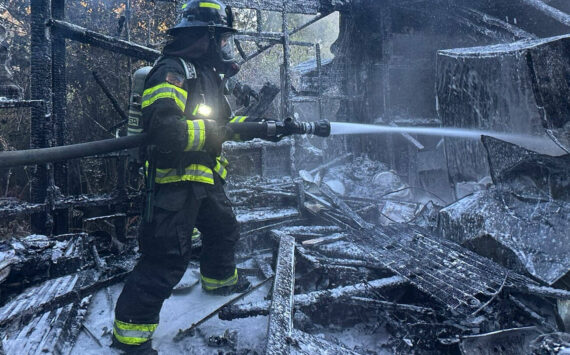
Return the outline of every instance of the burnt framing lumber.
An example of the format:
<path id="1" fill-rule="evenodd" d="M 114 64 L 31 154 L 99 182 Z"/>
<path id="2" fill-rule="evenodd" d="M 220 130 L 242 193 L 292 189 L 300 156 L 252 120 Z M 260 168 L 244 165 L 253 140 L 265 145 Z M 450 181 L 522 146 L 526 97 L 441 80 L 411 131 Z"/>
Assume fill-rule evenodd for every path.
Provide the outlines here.
<path id="1" fill-rule="evenodd" d="M 118 101 L 115 97 L 111 92 L 101 77 L 96 71 L 92 71 L 92 74 L 94 78 L 97 83 L 101 88 L 113 106 L 115 110 L 119 115 L 121 118 L 125 123 L 128 119 L 128 117 L 124 110 L 119 105 Z M 114 131 L 112 129 L 108 129 L 109 133 L 110 132 Z"/>
<path id="2" fill-rule="evenodd" d="M 289 1 L 277 0 L 228 0 L 224 2 L 232 7 L 271 11 L 283 11 L 285 8 L 287 12 L 303 14 L 315 14 L 319 12 L 328 11 L 328 12 L 346 10 L 350 6 L 353 1 L 351 0 L 287 0 Z"/>
<path id="3" fill-rule="evenodd" d="M 283 233 L 274 231 L 273 233 L 279 237 L 279 246 L 275 277 L 273 287 L 273 295 L 269 315 L 269 319 L 266 348 L 265 353 L 269 355 L 286 354 L 290 354 L 290 345 L 286 340 L 291 336 L 292 328 L 292 322 L 293 300 L 295 276 L 295 239 L 290 235 Z"/>
<path id="4" fill-rule="evenodd" d="M 361 353 L 351 350 L 344 345 L 340 344 L 339 342 L 335 343 L 297 329 L 293 329 L 291 340 L 293 346 L 294 346 L 296 354 L 309 355 L 315 354 L 316 349 L 319 349 L 328 355 L 360 355 Z"/>
<path id="5" fill-rule="evenodd" d="M 565 25 L 570 27 L 570 15 L 567 14 L 547 4 L 541 0 L 522 0 L 520 1 L 532 7 L 550 17 L 556 20 Z"/>
<path id="6" fill-rule="evenodd" d="M 58 30 L 66 38 L 118 53 L 143 60 L 152 61 L 156 60 L 160 55 L 160 51 L 149 48 L 138 44 L 95 32 L 79 26 L 60 20 L 53 19 L 49 21 L 49 25 L 53 28 Z"/>
<path id="7" fill-rule="evenodd" d="M 66 67 L 66 46 L 65 39 L 59 31 L 52 31 L 53 39 L 51 46 L 52 56 L 52 61 L 53 119 L 54 142 L 56 146 L 63 146 L 69 143 L 66 118 L 67 90 Z M 64 194 L 69 193 L 68 185 L 68 166 L 67 161 L 64 161 L 53 164 L 54 172 L 54 184 L 58 187 L 60 192 Z M 68 231 L 68 210 L 55 212 L 54 219 L 54 229 L 56 234 L 65 233 Z M 52 13 L 52 17 L 58 19 L 63 19 L 65 16 L 65 0 L 51 0 Z"/>
<path id="8" fill-rule="evenodd" d="M 52 137 L 45 132 L 52 132 L 50 125 L 52 119 L 51 115 L 52 109 L 52 86 L 45 83 L 52 83 L 51 31 L 46 31 L 45 22 L 51 18 L 51 12 L 50 1 L 44 0 L 32 0 L 30 4 L 31 16 L 31 100 L 38 100 L 46 102 L 44 107 L 35 105 L 31 107 L 30 148 L 47 148 Z M 31 175 L 30 193 L 31 203 L 44 203 L 48 194 L 48 168 L 44 165 L 38 165 Z M 47 217 L 45 213 L 38 213 L 31 216 L 31 225 L 33 233 L 45 233 L 47 229 Z"/>
<path id="9" fill-rule="evenodd" d="M 4 101 L 0 101 L 0 109 L 9 108 L 23 108 L 38 107 L 39 109 L 43 109 L 45 104 L 46 103 L 42 100 L 8 100 Z"/>
<path id="10" fill-rule="evenodd" d="M 383 289 L 391 288 L 403 285 L 408 284 L 407 280 L 399 275 L 386 278 L 360 283 L 348 286 L 344 286 L 332 289 L 316 291 L 305 294 L 298 294 L 293 297 L 294 310 L 311 307 L 318 304 L 325 304 L 335 299 L 343 299 L 360 296 L 365 296 Z M 224 308 L 220 314 L 220 319 L 229 320 L 269 314 L 270 305 L 270 301 L 256 302 L 258 303 L 242 304 L 236 305 Z"/>
<path id="11" fill-rule="evenodd" d="M 70 303 L 78 302 L 85 297 L 94 293 L 99 290 L 124 280 L 130 271 L 120 273 L 105 279 L 99 280 L 94 280 L 92 275 L 87 271 L 80 276 L 79 274 L 71 275 L 59 278 L 73 287 L 67 288 L 59 286 L 57 293 L 53 298 L 42 300 L 37 303 L 31 303 L 27 309 L 20 306 L 11 307 L 12 303 L 3 307 L 0 316 L 0 327 L 3 327 L 12 322 L 22 320 L 24 321 L 37 314 L 53 309 L 59 308 Z M 43 286 L 50 286 L 50 284 L 58 280 L 51 280 Z M 85 285 L 79 285 L 82 281 Z"/>

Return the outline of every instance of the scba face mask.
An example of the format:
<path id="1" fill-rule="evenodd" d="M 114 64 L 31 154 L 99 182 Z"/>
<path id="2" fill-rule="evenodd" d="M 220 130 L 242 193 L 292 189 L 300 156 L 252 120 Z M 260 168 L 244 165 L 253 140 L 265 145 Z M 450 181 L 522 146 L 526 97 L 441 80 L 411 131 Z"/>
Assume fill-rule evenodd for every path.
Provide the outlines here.
<path id="1" fill-rule="evenodd" d="M 225 61 L 230 61 L 235 62 L 236 51 L 234 39 L 234 34 L 230 32 L 226 32 L 219 36 L 218 44 L 222 55 L 222 59 Z"/>
<path id="2" fill-rule="evenodd" d="M 237 51 L 235 45 L 233 32 L 224 32 L 219 34 L 217 33 L 212 37 L 212 43 L 215 50 L 209 52 L 214 62 L 214 68 L 226 77 L 230 77 L 236 75 L 239 71 L 240 67 L 237 62 L 236 55 Z"/>

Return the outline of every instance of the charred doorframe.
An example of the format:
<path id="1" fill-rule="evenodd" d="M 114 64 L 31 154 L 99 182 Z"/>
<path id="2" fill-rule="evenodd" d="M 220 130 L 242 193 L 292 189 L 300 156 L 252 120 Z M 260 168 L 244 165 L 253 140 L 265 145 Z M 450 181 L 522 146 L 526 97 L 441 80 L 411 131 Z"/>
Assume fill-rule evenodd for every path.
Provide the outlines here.
<path id="1" fill-rule="evenodd" d="M 66 58 L 65 39 L 75 40 L 135 58 L 151 60 L 159 56 L 159 52 L 136 44 L 93 32 L 64 21 L 65 0 L 31 0 L 31 100 L 29 105 L 32 109 L 31 118 L 31 133 L 30 144 L 31 148 L 41 148 L 64 145 L 68 143 L 66 126 L 66 85 L 65 66 Z M 65 200 L 75 201 L 79 204 L 91 205 L 91 203 L 80 196 L 64 196 L 68 191 L 67 181 L 68 177 L 66 161 L 59 163 L 42 165 L 38 164 L 32 174 L 31 189 L 31 202 L 46 205 L 45 212 L 32 214 L 31 225 L 34 233 L 50 234 L 55 223 L 57 233 L 65 233 L 68 228 L 67 204 Z M 117 190 L 109 195 L 95 196 L 113 205 L 125 203 L 129 198 L 125 189 L 125 169 L 120 169 Z M 58 189 L 64 195 L 60 196 Z M 77 206 L 74 202 L 70 206 Z M 120 162 L 125 161 L 119 157 Z"/>
<path id="2" fill-rule="evenodd" d="M 322 84 L 321 80 L 322 74 L 321 49 L 319 43 L 313 43 L 296 41 L 292 41 L 290 37 L 295 34 L 331 14 L 332 10 L 323 11 L 302 25 L 292 30 L 288 30 L 288 22 L 287 15 L 293 13 L 304 13 L 295 6 L 291 0 L 283 1 L 281 10 L 282 22 L 281 32 L 262 32 L 261 11 L 259 8 L 255 8 L 253 4 L 238 4 L 236 7 L 256 10 L 257 24 L 257 31 L 253 32 L 242 32 L 238 35 L 237 46 L 242 58 L 241 64 L 245 63 L 256 57 L 272 47 L 276 44 L 281 44 L 283 49 L 283 61 L 280 73 L 281 79 L 281 117 L 287 117 L 293 114 L 292 107 L 292 102 L 300 102 L 315 101 L 318 105 L 319 119 L 322 119 Z M 292 97 L 291 92 L 291 69 L 290 48 L 292 45 L 297 46 L 314 47 L 317 67 L 318 83 L 318 91 L 317 96 L 308 98 L 306 97 Z M 258 50 L 249 55 L 244 53 L 239 43 L 240 38 L 242 40 L 269 40 L 271 43 L 265 46 L 261 46 Z M 276 10 L 269 6 L 269 10 Z"/>

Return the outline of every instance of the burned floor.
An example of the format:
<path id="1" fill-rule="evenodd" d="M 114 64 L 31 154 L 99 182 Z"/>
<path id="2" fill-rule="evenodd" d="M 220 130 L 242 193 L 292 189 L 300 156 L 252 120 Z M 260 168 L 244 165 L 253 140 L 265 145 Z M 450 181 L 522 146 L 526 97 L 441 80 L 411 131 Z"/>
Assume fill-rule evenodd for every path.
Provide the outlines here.
<path id="1" fill-rule="evenodd" d="M 200 236 L 192 238 L 192 256 L 187 272 L 164 305 L 152 345 L 161 353 L 228 354 L 570 354 L 570 34 L 570 9 L 564 1 L 518 0 L 466 1 L 234 0 L 225 2 L 236 7 L 282 13 L 282 32 L 244 31 L 236 38 L 256 44 L 252 53 L 239 52 L 245 64 L 276 44 L 283 48 L 279 83 L 258 87 L 258 98 L 238 112 L 243 115 L 295 116 L 304 121 L 328 120 L 391 127 L 478 129 L 487 132 L 478 139 L 409 133 L 340 135 L 325 138 L 299 136 L 275 142 L 224 143 L 224 155 L 231 161 L 226 189 L 242 230 L 237 252 L 238 269 L 255 287 L 244 295 L 210 296 L 202 292 L 199 280 Z M 117 166 L 116 186 L 104 193 L 85 194 L 74 191 L 71 165 L 63 159 L 32 164 L 30 201 L 0 198 L 0 219 L 30 218 L 33 232 L 23 238 L 4 234 L 0 245 L 0 320 L 1 352 L 8 354 L 83 354 L 116 353 L 110 349 L 114 306 L 123 284 L 139 258 L 136 236 L 144 197 L 138 172 L 127 170 L 128 152 L 119 149 L 93 157 L 111 162 Z M 32 1 L 32 87 L 29 101 L 5 69 L 10 49 L 0 31 L 0 74 L 6 85 L 0 86 L 0 109 L 30 109 L 32 149 L 65 146 L 66 109 L 65 50 L 60 45 L 67 40 L 147 61 L 155 60 L 160 52 L 108 33 L 99 33 L 65 21 L 65 1 Z M 333 59 L 321 59 L 321 46 L 289 37 L 338 10 L 340 35 L 331 48 Z M 293 65 L 288 49 L 292 46 L 315 48 L 315 59 Z M 121 119 L 115 128 L 125 126 L 127 115 L 102 78 L 95 78 Z M 286 21 L 288 12 L 315 16 L 293 30 Z M 11 166 L 2 155 L 0 173 Z"/>

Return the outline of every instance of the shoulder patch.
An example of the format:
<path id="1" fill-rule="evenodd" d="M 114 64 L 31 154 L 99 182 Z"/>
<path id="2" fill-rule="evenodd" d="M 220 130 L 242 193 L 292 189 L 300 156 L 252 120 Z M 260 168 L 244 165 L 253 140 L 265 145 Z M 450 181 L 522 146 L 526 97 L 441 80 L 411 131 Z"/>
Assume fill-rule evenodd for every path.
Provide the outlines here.
<path id="1" fill-rule="evenodd" d="M 178 87 L 182 88 L 184 83 L 184 77 L 181 75 L 176 73 L 170 72 L 168 72 L 165 80 L 169 83 Z"/>

